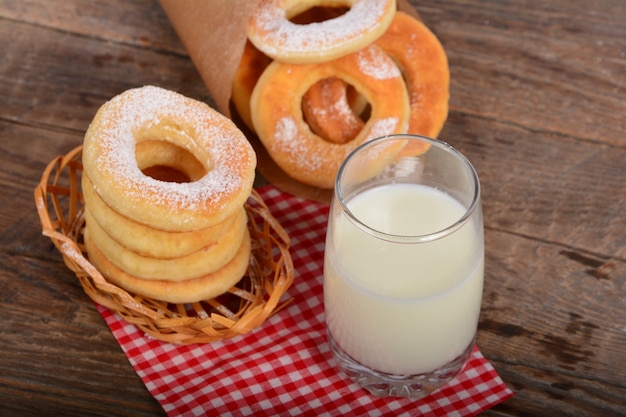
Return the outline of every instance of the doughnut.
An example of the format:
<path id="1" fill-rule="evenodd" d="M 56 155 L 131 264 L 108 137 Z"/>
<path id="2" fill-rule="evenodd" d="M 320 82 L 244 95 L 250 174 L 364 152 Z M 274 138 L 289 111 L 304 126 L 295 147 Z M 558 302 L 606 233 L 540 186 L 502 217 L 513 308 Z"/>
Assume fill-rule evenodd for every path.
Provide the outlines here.
<path id="1" fill-rule="evenodd" d="M 313 63 L 331 60 L 357 51 L 373 43 L 388 27 L 396 11 L 396 0 L 261 0 L 249 20 L 247 27 L 247 36 L 255 46 L 273 59 L 289 63 Z M 306 24 L 298 24 L 288 20 L 308 9 L 318 6 L 345 6 L 349 8 L 344 14 L 328 20 Z"/>
<path id="2" fill-rule="evenodd" d="M 128 291 L 147 297 L 173 303 L 190 303 L 210 299 L 226 292 L 244 276 L 248 268 L 251 251 L 251 246 L 249 233 L 246 228 L 246 236 L 237 252 L 230 262 L 220 269 L 204 276 L 183 281 L 148 280 L 142 279 L 129 274 L 118 268 L 107 259 L 93 242 L 89 229 L 87 227 L 84 234 L 85 243 L 90 261 L 106 279 Z"/>
<path id="3" fill-rule="evenodd" d="M 203 229 L 216 225 L 232 215 L 249 197 L 255 176 L 256 156 L 251 146 L 241 131 L 228 119 L 205 104 L 171 91 L 151 86 L 129 90 L 113 98 L 101 107 L 86 132 L 83 144 L 83 171 L 90 179 L 94 189 L 112 209 L 133 221 L 160 229 L 180 232 Z M 206 172 L 200 179 L 182 183 L 159 180 L 144 174 L 138 166 L 136 154 L 136 144 L 147 140 L 168 142 L 187 151 L 200 163 Z"/>
<path id="4" fill-rule="evenodd" d="M 315 134 L 331 142 L 342 144 L 354 139 L 364 126 L 363 120 L 355 113 L 359 111 L 354 109 L 350 102 L 350 91 L 354 91 L 342 80 L 336 77 L 331 77 L 318 81 L 303 95 L 302 108 L 304 119 Z"/>
<path id="5" fill-rule="evenodd" d="M 143 256 L 129 250 L 109 236 L 106 232 L 92 217 L 88 206 L 86 206 L 85 213 L 86 226 L 89 230 L 93 242 L 108 260 L 119 268 L 137 277 L 145 279 L 179 281 L 198 277 L 216 271 L 231 260 L 240 246 L 247 229 L 247 217 L 243 216 L 234 223 L 229 230 L 212 245 L 182 257 L 162 259 Z"/>
<path id="6" fill-rule="evenodd" d="M 303 64 L 290 64 L 274 61 L 265 70 L 255 86 L 251 98 L 252 120 L 257 135 L 276 164 L 297 181 L 321 188 L 332 189 L 337 171 L 341 163 L 352 150 L 367 140 L 390 134 L 406 132 L 409 114 L 409 104 L 407 90 L 400 71 L 391 58 L 381 49 L 373 45 L 356 52 L 325 63 Z M 304 120 L 301 108 L 302 98 L 312 85 L 320 80 L 334 76 L 340 78 L 355 88 L 371 105 L 371 114 L 360 133 L 352 141 L 342 144 L 330 143 L 312 132 Z"/>
<path id="7" fill-rule="evenodd" d="M 124 248 L 144 256 L 164 259 L 182 257 L 214 244 L 231 226 L 236 220 L 245 217 L 245 210 L 239 209 L 233 215 L 222 222 L 208 228 L 186 232 L 174 232 L 161 230 L 137 223 L 123 216 L 107 205 L 93 189 L 87 175 L 82 174 L 81 183 L 82 192 L 86 210 L 90 211 L 90 216 L 104 229 L 111 238 L 121 244 Z"/>
<path id="8" fill-rule="evenodd" d="M 363 126 L 363 122 L 356 116 L 347 121 L 335 115 L 327 113 L 325 109 L 331 106 L 336 106 L 338 110 L 344 112 L 342 100 L 346 100 L 352 110 L 350 114 L 360 115 L 367 108 L 367 101 L 352 88 L 347 88 L 345 82 L 333 76 L 332 80 L 321 80 L 312 86 L 303 98 L 303 110 L 305 114 L 305 119 L 315 133 L 333 142 L 343 143 L 354 137 Z M 236 112 L 244 123 L 250 130 L 254 131 L 251 115 L 250 104 L 250 98 L 253 90 L 259 78 L 272 60 L 260 51 L 251 43 L 247 41 L 237 70 L 234 77 L 231 95 L 231 100 Z M 314 115 L 307 112 L 314 112 L 319 113 Z M 305 102 L 312 102 L 306 106 Z"/>
<path id="9" fill-rule="evenodd" d="M 437 137 L 447 119 L 449 92 L 449 70 L 445 51 L 434 34 L 422 23 L 405 13 L 398 11 L 387 31 L 374 43 L 383 49 L 398 65 L 402 72 L 406 82 L 410 101 L 409 133 L 431 137 Z M 332 105 L 332 100 L 322 97 L 303 100 L 303 111 L 309 124 L 314 131 L 328 135 L 344 126 L 350 127 L 354 125 L 354 115 L 346 111 L 345 107 L 340 111 L 327 112 L 327 106 Z M 422 152 L 426 149 L 416 149 L 410 145 L 411 149 L 405 153 L 414 154 Z M 331 94 L 340 95 L 338 88 Z M 316 90 L 311 94 L 319 94 Z M 331 114 L 332 118 L 328 117 L 327 113 Z"/>
<path id="10" fill-rule="evenodd" d="M 235 73 L 231 95 L 231 100 L 237 113 L 240 117 L 242 121 L 249 129 L 253 130 L 253 126 L 250 114 L 250 97 L 253 89 L 258 79 L 267 66 L 272 62 L 272 59 L 259 50 L 248 40 L 246 40 L 238 68 Z M 336 8 L 324 7 L 314 7 L 299 14 L 291 20 L 298 24 L 306 24 L 323 21 L 329 19 L 334 18 L 345 12 Z"/>
<path id="11" fill-rule="evenodd" d="M 449 71 L 447 58 L 444 49 L 434 34 L 421 22 L 405 13 L 398 11 L 386 32 L 374 43 L 380 47 L 395 61 L 402 72 L 407 84 L 410 104 L 410 113 L 408 133 L 432 137 L 438 136 L 447 118 L 448 112 L 449 88 Z"/>

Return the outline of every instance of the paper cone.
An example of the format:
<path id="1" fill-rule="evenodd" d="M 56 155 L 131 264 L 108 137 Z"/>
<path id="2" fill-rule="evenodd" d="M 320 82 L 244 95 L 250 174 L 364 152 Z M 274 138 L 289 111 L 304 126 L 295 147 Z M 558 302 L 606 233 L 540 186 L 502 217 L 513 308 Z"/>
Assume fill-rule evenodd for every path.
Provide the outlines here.
<path id="1" fill-rule="evenodd" d="M 258 2 L 251 0 L 160 0 L 161 5 L 182 42 L 214 101 L 218 111 L 235 121 L 248 137 L 257 154 L 258 171 L 269 181 L 283 191 L 301 197 L 317 201 L 328 202 L 332 195 L 332 190 L 319 189 L 299 182 L 291 178 L 278 167 L 267 153 L 257 137 L 247 129 L 231 112 L 230 101 L 233 80 L 242 55 L 246 40 L 246 27 L 250 16 Z M 407 0 L 397 0 L 398 9 L 418 18 L 417 12 Z"/>

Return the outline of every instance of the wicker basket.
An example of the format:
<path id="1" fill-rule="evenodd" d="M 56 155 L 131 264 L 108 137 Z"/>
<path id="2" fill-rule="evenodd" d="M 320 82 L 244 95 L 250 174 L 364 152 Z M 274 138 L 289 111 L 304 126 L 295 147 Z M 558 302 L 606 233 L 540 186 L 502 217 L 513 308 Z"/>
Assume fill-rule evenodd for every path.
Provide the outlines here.
<path id="1" fill-rule="evenodd" d="M 62 254 L 66 265 L 75 273 L 86 293 L 95 302 L 111 310 L 156 339 L 177 344 L 207 343 L 244 334 L 259 326 L 271 315 L 286 305 L 290 300 L 280 300 L 293 282 L 294 274 L 292 261 L 289 251 L 289 238 L 278 222 L 271 214 L 257 192 L 253 191 L 245 205 L 252 242 L 252 255 L 247 273 L 241 281 L 226 293 L 216 298 L 189 304 L 173 304 L 143 297 L 129 292 L 107 281 L 87 259 L 83 242 L 84 219 L 83 214 L 83 203 L 80 185 L 82 147 L 79 146 L 68 153 L 51 161 L 43 173 L 40 183 L 35 190 L 34 196 L 44 235 L 48 237 Z"/>

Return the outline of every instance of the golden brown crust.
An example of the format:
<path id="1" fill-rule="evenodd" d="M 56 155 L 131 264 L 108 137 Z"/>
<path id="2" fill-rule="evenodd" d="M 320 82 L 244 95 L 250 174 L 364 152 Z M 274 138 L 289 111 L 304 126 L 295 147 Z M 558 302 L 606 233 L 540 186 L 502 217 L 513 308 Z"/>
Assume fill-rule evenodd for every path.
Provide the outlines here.
<path id="1" fill-rule="evenodd" d="M 180 281 L 199 277 L 218 270 L 232 258 L 240 246 L 247 229 L 247 217 L 243 216 L 238 218 L 224 234 L 211 244 L 187 255 L 174 258 L 158 258 L 141 255 L 126 248 L 121 244 L 113 239 L 98 223 L 92 216 L 88 206 L 85 211 L 86 227 L 90 230 L 90 234 L 94 243 L 109 261 L 121 269 L 143 279 L 158 280 Z"/>
<path id="2" fill-rule="evenodd" d="M 241 245 L 232 260 L 219 270 L 198 278 L 178 282 L 161 280 L 145 280 L 132 275 L 125 272 L 110 262 L 94 244 L 88 229 L 85 229 L 85 243 L 88 253 L 89 259 L 98 270 L 111 282 L 131 292 L 152 298 L 173 303 L 188 303 L 211 299 L 227 291 L 243 277 L 248 267 L 251 251 L 250 235 L 246 228 L 246 235 Z"/>
<path id="3" fill-rule="evenodd" d="M 83 174 L 81 181 L 81 186 L 86 207 L 90 214 L 113 239 L 129 250 L 143 256 L 166 259 L 175 258 L 188 255 L 211 245 L 227 232 L 234 222 L 245 217 L 245 210 L 242 208 L 224 221 L 206 229 L 182 232 L 165 231 L 135 222 L 123 216 L 107 205 L 93 189 L 88 177 Z"/>
<path id="4" fill-rule="evenodd" d="M 231 100 L 238 114 L 241 119 L 249 129 L 253 130 L 250 106 L 250 99 L 253 89 L 264 70 L 273 60 L 257 49 L 251 42 L 247 41 L 245 45 L 241 60 L 233 81 L 233 86 Z"/>
<path id="5" fill-rule="evenodd" d="M 420 21 L 403 12 L 398 11 L 387 31 L 374 43 L 383 49 L 398 65 L 406 81 L 410 102 L 410 115 L 408 133 L 436 138 L 441 130 L 447 118 L 448 112 L 449 90 L 449 80 L 450 76 L 447 58 L 444 49 L 434 34 Z"/>

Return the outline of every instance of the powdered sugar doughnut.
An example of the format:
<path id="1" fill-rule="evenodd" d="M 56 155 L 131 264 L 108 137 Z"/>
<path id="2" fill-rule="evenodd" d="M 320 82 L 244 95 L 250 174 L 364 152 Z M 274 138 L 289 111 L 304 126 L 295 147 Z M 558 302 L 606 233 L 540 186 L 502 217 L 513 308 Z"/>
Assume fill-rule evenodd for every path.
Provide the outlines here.
<path id="1" fill-rule="evenodd" d="M 444 49 L 436 37 L 424 24 L 404 12 L 397 12 L 389 28 L 375 43 L 389 55 L 398 65 L 406 81 L 410 103 L 410 113 L 408 133 L 432 137 L 437 137 L 445 122 L 448 112 L 449 88 L 449 69 Z M 320 91 L 310 90 L 303 101 L 303 110 L 307 121 L 314 131 L 319 131 L 321 135 L 333 135 L 341 137 L 342 129 L 356 129 L 354 115 L 345 106 L 329 108 L 332 104 L 332 98 L 320 96 Z M 419 149 L 412 144 L 403 153 L 408 154 L 417 154 L 425 151 L 424 144 L 419 144 Z M 340 89 L 336 88 L 329 93 L 335 96 L 341 94 Z"/>
<path id="2" fill-rule="evenodd" d="M 396 11 L 396 0 L 261 0 L 249 21 L 247 33 L 248 37 L 253 44 L 267 55 L 282 62 L 297 63 L 310 63 L 330 60 L 359 50 L 370 44 L 383 34 L 389 25 Z M 288 19 L 315 6 L 327 6 L 332 7 L 345 6 L 350 8 L 345 14 L 328 20 L 306 24 L 295 24 Z"/>
<path id="3" fill-rule="evenodd" d="M 242 206 L 250 194 L 255 175 L 256 157 L 251 146 L 241 131 L 229 120 L 205 104 L 173 92 L 156 87 L 149 86 L 129 90 L 115 97 L 100 108 L 86 133 L 83 148 L 84 173 L 88 176 L 95 190 L 110 207 L 130 220 L 164 230 L 183 231 L 203 229 L 222 222 Z M 135 144 L 146 140 L 157 140 L 170 142 L 192 154 L 205 169 L 206 174 L 195 181 L 180 183 L 161 181 L 143 174 L 137 164 Z"/>
<path id="4" fill-rule="evenodd" d="M 376 46 L 370 46 L 354 53 L 329 62 L 312 64 L 288 64 L 275 61 L 267 68 L 257 83 L 251 98 L 252 119 L 256 133 L 273 160 L 289 175 L 300 182 L 321 188 L 332 189 L 339 166 L 348 154 L 359 145 L 367 140 L 386 135 L 406 132 L 409 113 L 409 105 L 406 87 L 400 71 L 391 58 Z M 351 84 L 372 106 L 370 118 L 355 139 L 344 144 L 330 143 L 312 132 L 304 120 L 301 109 L 302 97 L 310 87 L 318 81 L 333 76 L 338 77 Z"/>
<path id="5" fill-rule="evenodd" d="M 314 132 L 332 142 L 344 143 L 353 138 L 363 126 L 363 122 L 358 117 L 367 106 L 367 102 L 353 88 L 349 88 L 343 80 L 334 77 L 315 83 L 304 96 L 302 106 L 306 121 Z M 260 51 L 248 40 L 245 44 L 243 52 L 233 83 L 231 98 L 234 108 L 244 124 L 253 131 L 250 103 L 252 92 L 259 78 L 272 60 Z"/>

